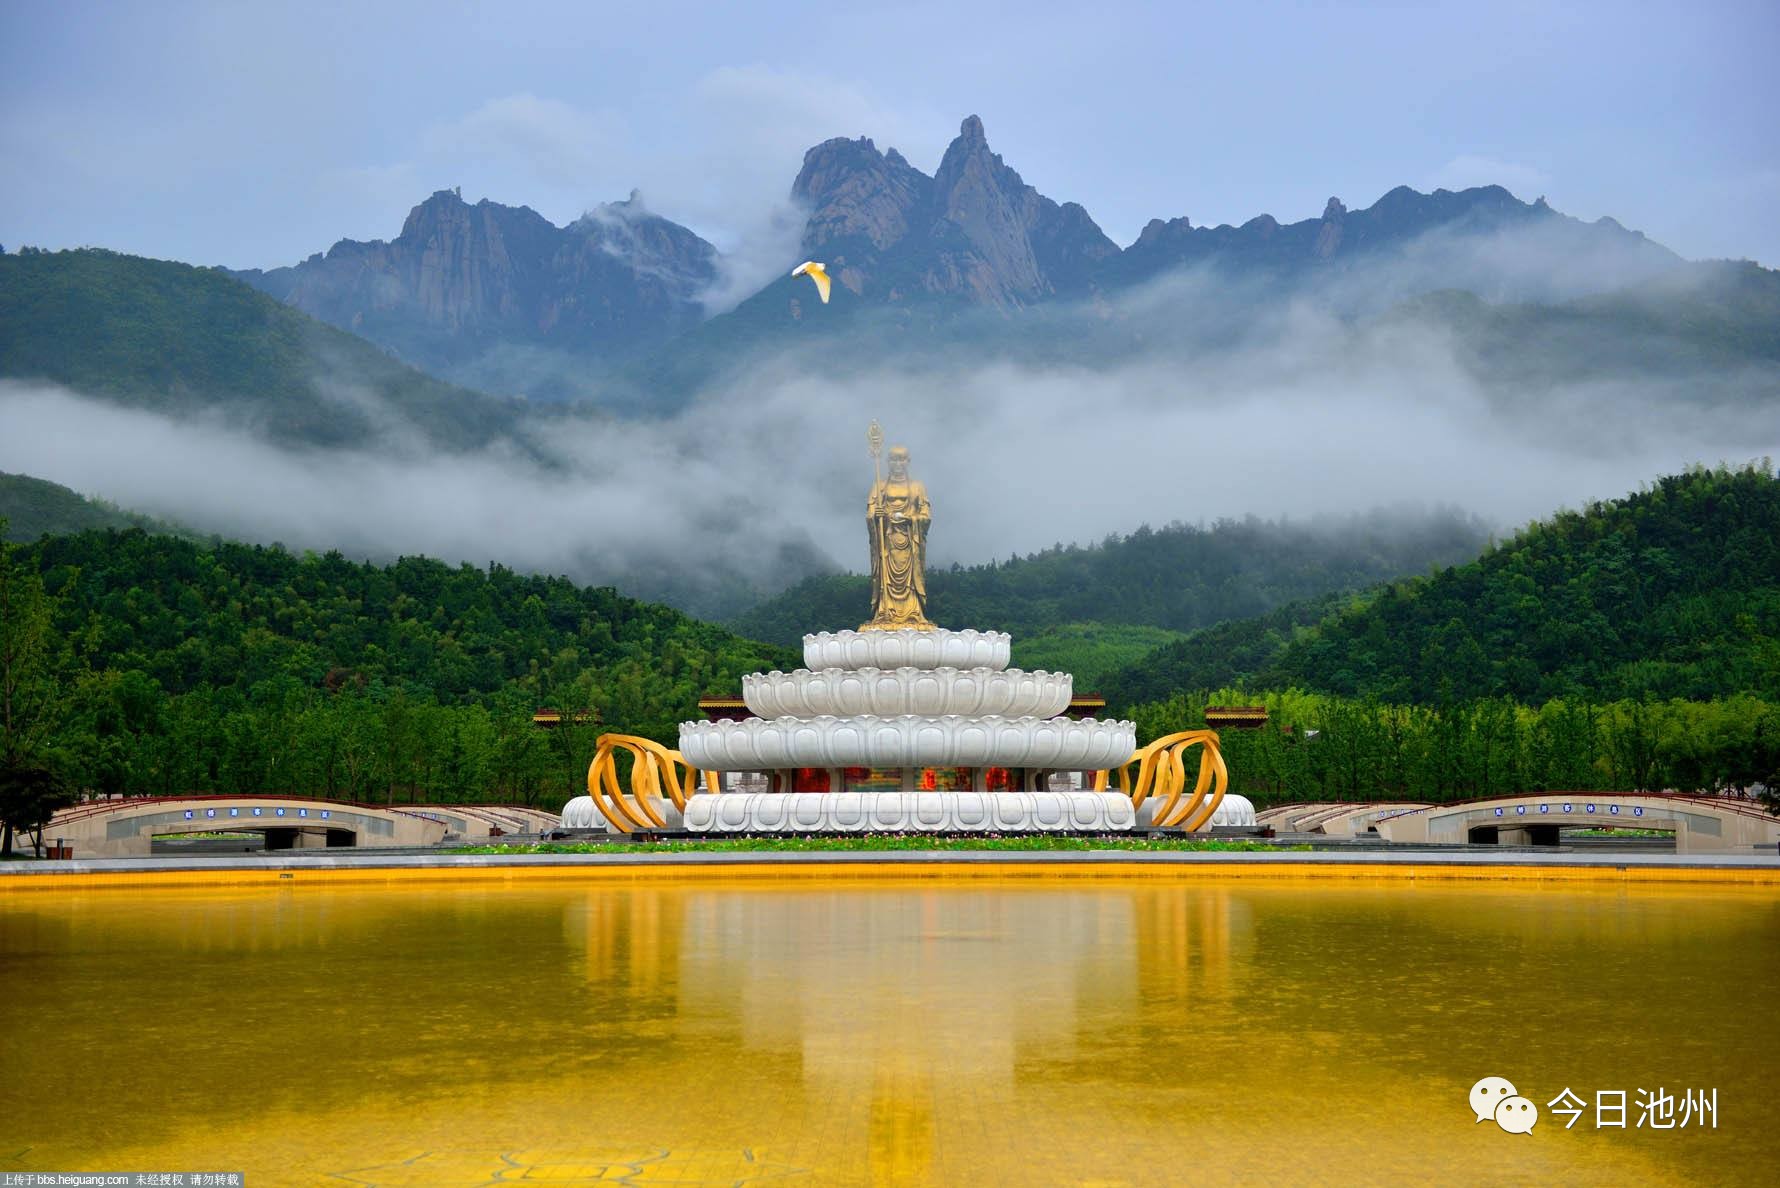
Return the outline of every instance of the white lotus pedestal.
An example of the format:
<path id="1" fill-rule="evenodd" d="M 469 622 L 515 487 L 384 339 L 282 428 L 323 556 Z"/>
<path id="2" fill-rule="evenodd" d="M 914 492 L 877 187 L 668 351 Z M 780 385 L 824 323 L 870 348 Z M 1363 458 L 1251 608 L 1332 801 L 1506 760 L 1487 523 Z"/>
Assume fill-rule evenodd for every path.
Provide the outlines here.
<path id="1" fill-rule="evenodd" d="M 1011 640 L 1006 633 L 934 630 L 821 633 L 804 637 L 805 669 L 752 674 L 743 678 L 743 699 L 754 716 L 740 721 L 686 722 L 680 727 L 679 750 L 690 767 L 719 773 L 726 790 L 741 782 L 740 773 L 764 774 L 771 791 L 701 794 L 688 800 L 683 825 L 691 832 L 1109 831 L 1131 829 L 1135 820 L 1128 797 L 1051 786 L 1053 773 L 1088 773 L 1123 765 L 1136 749 L 1132 722 L 1064 718 L 1073 690 L 1070 674 L 1008 669 Z M 948 791 L 919 791 L 924 771 L 968 771 L 969 787 Z M 827 792 L 792 791 L 792 774 L 809 768 L 826 772 Z M 848 788 L 848 771 L 869 770 L 873 790 Z M 987 776 L 997 770 L 1008 773 L 1011 789 L 991 792 Z"/>
<path id="2" fill-rule="evenodd" d="M 701 794 L 688 798 L 683 819 L 684 828 L 695 833 L 743 833 L 1070 832 L 1113 832 L 1130 830 L 1136 821 L 1130 798 L 1116 793 L 1077 792 L 944 792 L 737 793 Z"/>

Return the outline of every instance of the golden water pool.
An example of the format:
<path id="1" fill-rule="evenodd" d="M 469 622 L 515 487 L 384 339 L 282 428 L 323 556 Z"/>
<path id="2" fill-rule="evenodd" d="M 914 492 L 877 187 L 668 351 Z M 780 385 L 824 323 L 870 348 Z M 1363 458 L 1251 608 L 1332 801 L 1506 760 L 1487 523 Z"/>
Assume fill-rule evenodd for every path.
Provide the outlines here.
<path id="1" fill-rule="evenodd" d="M 42 892 L 0 896 L 0 1170 L 247 1171 L 249 1184 L 477 1185 L 514 1182 L 675 1184 L 1058 1184 L 1470 1182 L 1772 1184 L 1780 1143 L 1772 1118 L 1780 1076 L 1780 901 L 1771 888 L 1272 882 L 1151 874 L 1089 883 L 953 881 L 931 875 L 884 883 L 643 882 Z M 1475 1121 L 1466 1094 L 1488 1075 L 1505 1077 L 1541 1111 L 1530 1135 Z M 1715 1114 L 1663 1130 L 1640 1125 L 1639 1097 L 1714 1091 Z M 1597 1094 L 1625 1093 L 1625 1127 L 1597 1127 Z M 1590 1106 L 1570 1129 L 1546 1106 L 1566 1088 Z"/>

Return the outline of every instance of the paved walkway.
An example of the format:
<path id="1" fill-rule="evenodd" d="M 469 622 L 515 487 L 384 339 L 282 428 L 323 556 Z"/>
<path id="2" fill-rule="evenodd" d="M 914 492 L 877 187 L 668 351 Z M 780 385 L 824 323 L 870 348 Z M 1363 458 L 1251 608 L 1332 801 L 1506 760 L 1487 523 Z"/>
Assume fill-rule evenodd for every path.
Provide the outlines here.
<path id="1" fill-rule="evenodd" d="M 411 876 L 454 878 L 610 875 L 633 879 L 657 872 L 670 876 L 745 877 L 927 877 L 1110 877 L 1170 873 L 1200 876 L 1483 879 L 1743 882 L 1780 887 L 1780 854 L 1681 855 L 1670 853 L 1490 853 L 1473 850 L 1206 852 L 1081 851 L 701 852 L 650 853 L 616 845 L 610 852 L 580 854 L 467 855 L 463 854 L 289 853 L 252 856 L 9 862 L 0 865 L 0 891 L 73 886 L 262 883 L 284 878 L 392 881 Z"/>

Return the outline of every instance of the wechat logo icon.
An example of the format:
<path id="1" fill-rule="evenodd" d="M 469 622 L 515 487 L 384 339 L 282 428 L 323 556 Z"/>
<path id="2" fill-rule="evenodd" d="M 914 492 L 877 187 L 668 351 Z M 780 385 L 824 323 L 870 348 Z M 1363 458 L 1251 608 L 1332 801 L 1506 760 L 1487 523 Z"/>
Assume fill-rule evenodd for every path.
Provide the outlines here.
<path id="1" fill-rule="evenodd" d="M 1503 1131 L 1514 1134 L 1527 1134 L 1534 1128 L 1538 1119 L 1538 1109 L 1530 1100 L 1518 1094 L 1513 1084 L 1503 1077 L 1489 1076 L 1477 1081 L 1470 1090 L 1469 1103 L 1477 1124 L 1493 1119 Z"/>

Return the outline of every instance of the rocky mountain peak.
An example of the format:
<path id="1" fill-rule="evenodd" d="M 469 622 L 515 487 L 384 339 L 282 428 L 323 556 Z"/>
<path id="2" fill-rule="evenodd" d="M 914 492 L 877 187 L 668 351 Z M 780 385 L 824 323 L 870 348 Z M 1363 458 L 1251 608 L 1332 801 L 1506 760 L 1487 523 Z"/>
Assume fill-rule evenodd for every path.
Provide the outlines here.
<path id="1" fill-rule="evenodd" d="M 461 193 L 455 189 L 445 189 L 436 191 L 426 199 L 412 208 L 404 223 L 400 237 L 404 238 L 424 234 L 426 228 L 444 223 L 467 221 L 470 208 L 461 198 Z"/>
<path id="2" fill-rule="evenodd" d="M 1027 189 L 1017 173 L 1005 166 L 1001 157 L 990 150 L 981 118 L 972 115 L 962 122 L 959 135 L 951 142 L 935 174 L 935 183 L 942 194 L 948 193 L 959 185 L 967 175 L 975 172 L 978 180 L 993 180 L 1013 190 Z"/>
<path id="3" fill-rule="evenodd" d="M 1156 244 L 1171 234 L 1184 234 L 1193 230 L 1190 221 L 1185 215 L 1177 218 L 1165 221 L 1159 218 L 1152 218 L 1141 230 L 1136 243 L 1148 246 Z"/>
<path id="4" fill-rule="evenodd" d="M 908 164 L 894 149 L 881 154 L 869 138 L 853 140 L 837 137 L 810 148 L 792 188 L 792 197 L 811 208 L 802 239 L 802 251 L 812 254 L 832 243 L 859 240 L 880 252 L 901 241 L 909 232 L 916 212 L 926 206 L 931 190 L 931 180 Z"/>
<path id="5" fill-rule="evenodd" d="M 1344 232 L 1343 220 L 1347 212 L 1345 205 L 1336 197 L 1331 197 L 1326 204 L 1316 242 L 1313 250 L 1316 257 L 1320 259 L 1327 259 L 1335 255 L 1340 248 Z"/>
<path id="6" fill-rule="evenodd" d="M 978 259 L 967 263 L 951 252 L 959 279 L 981 299 L 999 302 L 1008 298 L 1031 299 L 1048 290 L 1027 233 L 1039 219 L 1039 195 L 989 149 L 981 120 L 973 115 L 963 122 L 959 135 L 948 148 L 934 177 L 935 213 L 937 220 L 960 233 Z"/>
<path id="7" fill-rule="evenodd" d="M 638 190 L 633 189 L 626 200 L 601 204 L 588 211 L 566 229 L 636 273 L 641 284 L 664 285 L 668 291 L 684 295 L 696 295 L 715 277 L 716 249 L 693 232 L 648 210 Z"/>
<path id="8" fill-rule="evenodd" d="M 545 399 L 573 393 L 590 357 L 620 358 L 693 326 L 703 319 L 702 295 L 716 280 L 716 250 L 689 229 L 650 213 L 634 190 L 626 201 L 603 204 L 561 229 L 530 208 L 483 200 L 470 206 L 456 189 L 436 191 L 412 209 L 394 241 L 341 241 L 325 256 L 267 273 L 242 274 L 243 279 L 324 321 L 370 339 L 439 375 L 485 384 L 481 362 L 523 344 L 537 363 L 522 389 Z"/>
<path id="9" fill-rule="evenodd" d="M 980 300 L 998 304 L 1018 304 L 1055 292 L 1080 288 L 1092 264 L 1118 251 L 1078 203 L 1062 206 L 1041 195 L 989 148 L 981 118 L 972 114 L 962 122 L 959 135 L 949 146 L 933 179 L 934 238 L 946 243 L 962 239 L 969 251 L 942 251 L 937 268 L 929 274 L 929 288 L 963 289 Z"/>
<path id="10" fill-rule="evenodd" d="M 648 210 L 639 191 L 634 188 L 626 199 L 601 203 L 585 212 L 570 225 L 570 229 L 580 230 L 587 233 L 596 233 L 600 228 L 620 224 L 633 225 L 655 220 L 659 217 Z"/>
<path id="11" fill-rule="evenodd" d="M 833 138 L 810 148 L 792 188 L 792 197 L 810 209 L 800 248 L 809 255 L 825 254 L 844 266 L 843 284 L 856 293 L 876 292 L 893 301 L 909 293 L 910 287 L 996 305 L 1018 304 L 1081 287 L 1095 262 L 1118 252 L 1079 204 L 1058 204 L 1039 194 L 989 148 L 982 119 L 974 114 L 964 119 L 932 178 L 917 170 L 894 148 L 881 152 L 869 138 Z"/>
<path id="12" fill-rule="evenodd" d="M 656 217 L 647 207 L 640 190 L 632 187 L 625 199 L 601 203 L 585 212 L 570 227 L 590 221 L 596 222 L 616 220 L 635 222 Z"/>
<path id="13" fill-rule="evenodd" d="M 1677 258 L 1634 233 L 1612 224 L 1585 225 L 1555 212 L 1545 203 L 1523 203 L 1502 186 L 1490 185 L 1455 191 L 1440 189 L 1424 194 L 1404 185 L 1391 189 L 1368 208 L 1350 210 L 1339 198 L 1329 198 L 1320 217 L 1284 224 L 1264 214 L 1235 227 L 1190 228 L 1185 220 L 1153 221 L 1107 271 L 1106 285 L 1135 283 L 1180 267 L 1207 266 L 1234 275 L 1263 273 L 1276 279 L 1312 275 L 1310 270 L 1345 266 L 1363 257 L 1387 259 L 1422 241 L 1416 268 L 1441 270 L 1442 284 L 1483 286 L 1491 291 L 1527 293 L 1542 299 L 1552 288 L 1539 278 L 1550 274 L 1517 266 L 1515 256 L 1446 251 L 1443 246 L 1465 236 L 1494 236 L 1519 229 L 1539 230 L 1541 249 L 1556 259 L 1581 254 L 1631 280 L 1671 266 Z"/>
<path id="14" fill-rule="evenodd" d="M 878 151 L 873 141 L 868 137 L 853 139 L 838 137 L 821 142 L 806 151 L 801 169 L 794 180 L 791 192 L 794 199 L 820 206 L 840 180 L 855 172 L 868 172 L 882 168 L 887 163 L 902 162 L 899 153 L 893 160 Z"/>
<path id="15" fill-rule="evenodd" d="M 462 200 L 460 190 L 439 190 L 411 210 L 396 241 L 417 246 L 448 244 L 460 240 L 499 241 L 513 236 L 534 237 L 554 229 L 547 220 L 527 206 L 510 207 L 484 199 L 472 206 Z"/>

